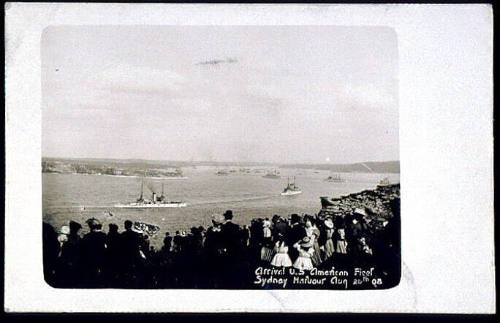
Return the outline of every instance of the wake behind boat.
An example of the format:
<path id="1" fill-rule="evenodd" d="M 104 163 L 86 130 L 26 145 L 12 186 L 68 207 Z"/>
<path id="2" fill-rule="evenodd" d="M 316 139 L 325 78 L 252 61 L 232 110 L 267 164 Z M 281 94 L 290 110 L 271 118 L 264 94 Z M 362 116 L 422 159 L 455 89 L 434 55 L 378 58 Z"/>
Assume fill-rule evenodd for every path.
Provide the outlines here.
<path id="1" fill-rule="evenodd" d="M 302 192 L 295 184 L 295 178 L 294 176 L 294 180 L 291 184 L 288 178 L 288 183 L 284 190 L 281 193 L 282 196 L 288 196 L 301 194 Z"/>
<path id="2" fill-rule="evenodd" d="M 167 201 L 164 192 L 164 186 L 162 183 L 162 192 L 159 197 L 152 189 L 152 195 L 151 200 L 145 199 L 143 196 L 143 189 L 144 183 L 142 180 L 141 185 L 141 192 L 140 197 L 136 200 L 138 201 L 127 204 L 116 204 L 115 207 L 120 208 L 171 208 L 186 207 L 187 203 L 180 201 Z"/>

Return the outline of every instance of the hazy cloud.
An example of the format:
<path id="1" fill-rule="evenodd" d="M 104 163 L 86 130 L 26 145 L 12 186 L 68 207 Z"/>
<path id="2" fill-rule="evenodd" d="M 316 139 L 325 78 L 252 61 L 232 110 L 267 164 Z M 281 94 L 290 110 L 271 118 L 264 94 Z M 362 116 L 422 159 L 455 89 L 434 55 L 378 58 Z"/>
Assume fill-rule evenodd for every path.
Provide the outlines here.
<path id="1" fill-rule="evenodd" d="M 397 43 L 393 32 L 387 28 L 371 27 L 228 26 L 220 27 L 175 26 L 133 28 L 117 26 L 99 27 L 61 27 L 50 27 L 43 35 L 42 44 L 43 139 L 42 144 L 43 154 L 48 156 L 207 160 L 294 162 L 324 162 L 327 157 L 332 162 L 354 162 L 366 160 L 398 160 L 398 118 L 396 70 L 397 64 Z"/>
<path id="2" fill-rule="evenodd" d="M 238 62 L 236 58 L 228 58 L 226 59 L 216 59 L 199 62 L 195 65 L 215 65 L 223 63 L 236 63 Z"/>

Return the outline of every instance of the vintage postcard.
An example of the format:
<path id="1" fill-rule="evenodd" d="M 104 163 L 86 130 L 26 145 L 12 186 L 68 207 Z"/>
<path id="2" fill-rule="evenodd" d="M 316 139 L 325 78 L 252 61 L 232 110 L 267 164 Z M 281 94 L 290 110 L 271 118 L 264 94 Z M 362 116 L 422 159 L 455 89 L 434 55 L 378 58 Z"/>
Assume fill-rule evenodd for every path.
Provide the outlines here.
<path id="1" fill-rule="evenodd" d="M 52 287 L 299 289 L 382 289 L 396 286 L 400 278 L 400 202 L 397 79 L 397 39 L 393 29 L 381 27 L 293 26 L 183 26 L 149 27 L 64 26 L 46 28 L 42 36 L 42 171 L 44 276 Z"/>
<path id="2" fill-rule="evenodd" d="M 481 273 L 483 295 L 470 299 L 470 312 L 493 310 L 494 278 L 488 269 L 493 258 L 479 260 L 478 248 L 484 254 L 493 253 L 491 135 L 473 148 L 466 145 L 454 149 L 474 149 L 479 159 L 470 167 L 457 167 L 454 171 L 470 169 L 477 191 L 488 198 L 474 207 L 478 214 L 463 214 L 456 210 L 437 216 L 442 208 L 431 210 L 437 200 L 420 195 L 438 185 L 432 175 L 440 166 L 435 166 L 430 174 L 421 171 L 446 161 L 453 154 L 446 136 L 469 135 L 471 141 L 483 135 L 491 121 L 491 24 L 489 6 L 449 6 L 464 18 L 457 18 L 465 32 L 475 30 L 482 38 L 464 51 L 464 58 L 484 57 L 476 75 L 457 76 L 457 84 L 441 84 L 445 95 L 465 94 L 457 88 L 464 77 L 480 89 L 486 88 L 479 128 L 457 128 L 463 120 L 447 118 L 448 108 L 425 102 L 425 92 L 434 90 L 412 85 L 411 80 L 434 82 L 423 68 L 412 70 L 410 48 L 415 37 L 433 37 L 393 20 L 406 6 L 240 6 L 7 4 L 7 222 L 30 211 L 29 226 L 35 232 L 35 255 L 19 253 L 9 240 L 12 227 L 6 226 L 6 267 L 14 270 L 18 257 L 32 257 L 38 263 L 29 269 L 40 287 L 53 297 L 93 297 L 100 293 L 115 300 L 99 311 L 120 311 L 119 297 L 159 295 L 156 304 L 135 303 L 129 310 L 162 311 L 440 311 L 439 306 L 422 305 L 421 289 L 428 284 L 421 279 L 437 279 L 432 261 L 454 254 L 457 268 L 473 253 L 468 275 Z M 38 130 L 19 138 L 36 142 L 25 162 L 35 181 L 15 162 L 23 151 L 14 136 L 32 123 Z M 17 87 L 26 83 L 30 62 L 36 62 L 34 106 L 24 106 Z M 358 295 L 367 300 L 376 291 L 388 299 L 407 298 L 400 306 L 350 303 Z M 9 311 L 34 308 L 24 296 L 14 296 L 17 282 L 11 280 Z M 315 307 L 299 309 L 294 297 L 326 298 Z M 238 306 L 215 305 L 207 297 L 242 297 Z M 463 243 L 477 241 L 465 223 L 474 222 L 484 244 L 460 249 Z M 259 300 L 244 301 L 256 293 L 266 293 L 279 302 L 259 307 Z M 65 307 L 62 302 L 49 308 L 49 311 L 96 310 L 95 307 Z M 436 245 L 443 243 L 447 249 L 456 237 L 463 240 L 446 254 Z M 452 290 L 454 276 L 443 277 L 444 290 Z M 315 18 L 341 17 L 341 21 L 311 23 Z M 37 12 L 48 19 L 29 23 L 27 18 Z M 15 115 L 36 111 L 21 125 Z M 77 7 L 89 13 L 67 21 Z M 11 183 L 30 180 L 23 193 Z M 468 18 L 472 13 L 481 18 L 480 30 Z M 473 209 L 467 198 L 457 208 L 463 211 Z M 417 12 L 436 14 L 429 6 L 417 6 Z M 342 295 L 347 297 L 334 308 L 330 302 Z M 193 17 L 191 24 L 177 22 L 178 17 Z M 20 33 L 23 23 L 31 28 L 31 35 Z M 444 196 L 439 201 L 448 206 L 456 201 Z M 267 20 L 253 16 L 258 13 L 266 13 L 274 18 Z M 206 300 L 187 304 L 182 300 L 192 297 Z M 444 67 L 430 59 L 427 69 Z M 455 211 L 461 224 L 449 218 Z M 18 207 L 19 203 L 32 203 L 31 208 Z M 450 124 L 434 122 L 444 116 Z M 351 18 L 350 11 L 358 12 L 361 18 Z M 452 30 L 445 40 L 458 36 Z M 439 268 L 442 275 L 453 268 Z M 374 16 L 387 23 L 375 23 Z M 444 312 L 460 311 L 441 307 Z"/>

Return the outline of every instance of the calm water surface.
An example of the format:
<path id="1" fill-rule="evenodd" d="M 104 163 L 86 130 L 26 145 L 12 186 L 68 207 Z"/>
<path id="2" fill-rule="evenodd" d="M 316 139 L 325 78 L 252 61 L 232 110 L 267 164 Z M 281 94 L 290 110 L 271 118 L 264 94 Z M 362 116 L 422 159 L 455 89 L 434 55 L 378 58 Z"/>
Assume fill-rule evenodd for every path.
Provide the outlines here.
<path id="1" fill-rule="evenodd" d="M 188 230 L 193 226 L 209 226 L 212 213 L 222 213 L 228 209 L 233 210 L 234 222 L 241 224 L 249 224 L 252 218 L 261 217 L 271 217 L 275 214 L 286 216 L 292 213 L 317 213 L 321 208 L 319 196 L 336 196 L 374 188 L 383 177 L 388 177 L 393 182 L 399 182 L 399 174 L 376 174 L 352 173 L 340 174 L 346 179 L 347 183 L 331 183 L 323 180 L 331 174 L 327 171 L 299 170 L 285 169 L 281 170 L 282 179 L 267 179 L 256 173 L 235 173 L 225 176 L 217 176 L 214 169 L 201 167 L 197 169 L 186 168 L 182 170 L 187 179 L 146 179 L 144 187 L 145 197 L 150 198 L 150 188 L 161 194 L 161 187 L 163 182 L 168 200 L 181 200 L 187 202 L 188 206 L 184 208 L 132 209 L 114 208 L 114 204 L 134 202 L 140 194 L 141 178 L 92 175 L 66 174 L 42 174 L 43 196 L 43 219 L 58 228 L 72 220 L 80 222 L 84 228 L 81 233 L 88 232 L 84 221 L 91 217 L 99 218 L 106 232 L 110 223 L 117 223 L 122 231 L 124 220 L 141 221 L 159 226 L 162 231 L 151 238 L 151 244 L 156 247 L 161 247 L 164 233 L 168 231 L 172 234 L 177 230 Z M 280 193 L 286 185 L 288 176 L 296 176 L 296 185 L 300 187 L 303 193 L 295 196 L 281 196 Z"/>

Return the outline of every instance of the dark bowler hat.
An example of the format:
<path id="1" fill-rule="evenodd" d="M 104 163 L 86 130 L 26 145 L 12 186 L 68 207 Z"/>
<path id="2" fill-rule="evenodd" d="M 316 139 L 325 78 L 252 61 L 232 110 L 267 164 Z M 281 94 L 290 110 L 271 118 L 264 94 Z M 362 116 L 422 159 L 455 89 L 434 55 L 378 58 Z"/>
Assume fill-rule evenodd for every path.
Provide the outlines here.
<path id="1" fill-rule="evenodd" d="M 291 217 L 291 221 L 292 223 L 296 223 L 300 222 L 300 218 L 298 214 L 292 214 Z"/>
<path id="2" fill-rule="evenodd" d="M 230 220 L 234 217 L 233 216 L 232 210 L 227 210 L 223 215 L 226 220 Z"/>

